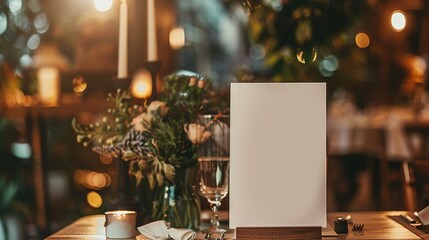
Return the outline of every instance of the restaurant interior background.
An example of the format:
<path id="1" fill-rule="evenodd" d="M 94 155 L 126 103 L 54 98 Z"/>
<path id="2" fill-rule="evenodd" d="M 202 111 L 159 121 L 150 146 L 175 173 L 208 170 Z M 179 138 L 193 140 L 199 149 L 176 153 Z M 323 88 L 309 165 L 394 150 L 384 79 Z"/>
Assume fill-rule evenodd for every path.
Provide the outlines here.
<path id="1" fill-rule="evenodd" d="M 162 62 L 157 90 L 162 91 L 162 77 L 177 71 L 199 73 L 213 80 L 213 86 L 227 96 L 230 82 L 326 82 L 328 93 L 328 137 L 328 211 L 351 210 L 394 210 L 407 208 L 401 173 L 402 161 L 411 158 L 401 131 L 402 122 L 416 117 L 425 118 L 427 114 L 426 87 L 429 46 L 429 0 L 371 0 L 362 1 L 344 0 L 269 0 L 263 1 L 203 0 L 156 0 L 157 59 Z M 128 69 L 129 81 L 117 79 L 119 12 L 120 0 L 2 0 L 0 5 L 0 219 L 16 215 L 11 221 L 22 227 L 27 237 L 37 239 L 53 232 L 80 216 L 105 212 L 117 183 L 117 162 L 102 157 L 77 143 L 71 124 L 73 117 L 84 123 L 92 122 L 104 112 L 106 94 L 130 83 L 147 60 L 148 44 L 147 4 L 145 0 L 128 0 Z M 58 89 L 53 82 L 44 87 L 37 79 L 42 75 L 58 74 L 60 81 Z M 50 95 L 58 90 L 59 94 L 42 98 L 41 92 Z M 384 129 L 380 138 L 374 129 Z M 398 19 L 391 22 L 393 12 Z"/>

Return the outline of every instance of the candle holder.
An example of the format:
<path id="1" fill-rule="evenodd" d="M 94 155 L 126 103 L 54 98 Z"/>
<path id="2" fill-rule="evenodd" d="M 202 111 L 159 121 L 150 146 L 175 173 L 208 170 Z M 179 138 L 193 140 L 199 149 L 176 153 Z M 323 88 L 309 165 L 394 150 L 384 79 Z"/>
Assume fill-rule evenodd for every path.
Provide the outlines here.
<path id="1" fill-rule="evenodd" d="M 160 61 L 148 61 L 143 63 L 143 67 L 150 72 L 152 80 L 152 93 L 149 99 L 149 101 L 152 101 L 157 99 L 158 98 L 157 87 L 157 76 L 162 66 L 162 62 Z"/>
<path id="2" fill-rule="evenodd" d="M 126 239 L 124 238 L 131 239 L 135 239 L 136 233 L 135 229 L 136 227 L 136 211 L 131 211 L 120 210 L 116 211 L 111 211 L 105 212 L 105 232 L 108 239 L 112 238 L 113 239 L 119 239 L 117 238 Z"/>
<path id="3" fill-rule="evenodd" d="M 132 78 L 132 76 L 131 76 L 120 78 L 116 76 L 113 76 L 112 79 L 112 84 L 113 90 L 120 89 L 124 89 L 124 90 L 129 88 L 131 84 Z"/>

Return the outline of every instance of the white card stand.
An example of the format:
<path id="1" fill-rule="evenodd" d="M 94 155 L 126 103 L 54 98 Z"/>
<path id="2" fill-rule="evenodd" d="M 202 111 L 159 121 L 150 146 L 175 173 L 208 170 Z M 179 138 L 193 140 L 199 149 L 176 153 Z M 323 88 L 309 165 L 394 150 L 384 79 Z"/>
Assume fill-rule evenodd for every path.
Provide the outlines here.
<path id="1" fill-rule="evenodd" d="M 231 88 L 231 136 L 230 167 L 230 228 L 266 228 L 271 229 L 279 227 L 318 227 L 326 227 L 326 85 L 322 83 L 232 83 Z"/>

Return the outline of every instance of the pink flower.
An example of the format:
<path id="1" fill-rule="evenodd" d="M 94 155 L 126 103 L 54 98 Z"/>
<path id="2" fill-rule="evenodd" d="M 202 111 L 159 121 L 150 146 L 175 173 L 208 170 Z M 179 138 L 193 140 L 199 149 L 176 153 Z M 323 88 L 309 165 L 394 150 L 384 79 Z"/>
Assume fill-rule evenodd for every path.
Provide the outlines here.
<path id="1" fill-rule="evenodd" d="M 199 80 L 198 83 L 198 88 L 202 88 L 201 89 L 205 88 L 206 82 L 206 81 L 202 79 L 203 80 Z"/>
<path id="2" fill-rule="evenodd" d="M 189 82 L 189 86 L 195 86 L 197 83 L 197 79 L 195 77 L 191 77 L 193 78 L 190 78 Z"/>
<path id="3" fill-rule="evenodd" d="M 160 110 L 160 114 L 161 116 L 165 116 L 169 110 L 167 106 L 164 102 L 160 101 L 155 101 L 151 102 L 147 109 L 148 114 L 153 115 L 153 112 L 158 110 L 158 109 Z"/>
<path id="4" fill-rule="evenodd" d="M 160 114 L 161 116 L 165 116 L 169 110 L 165 103 L 161 101 L 154 101 L 150 103 L 151 104 L 147 107 L 147 111 L 139 115 L 132 120 L 132 123 L 134 130 L 139 131 L 144 131 L 148 129 L 145 125 L 145 124 L 150 126 L 150 124 L 154 116 L 154 112 L 156 112 L 159 108 Z"/>
<path id="5" fill-rule="evenodd" d="M 132 120 L 132 123 L 134 130 L 139 131 L 143 131 L 147 130 L 146 126 L 142 123 L 145 122 L 148 124 L 150 124 L 150 122 L 152 119 L 153 115 L 145 112 L 143 112 L 143 113 L 139 115 Z"/>
<path id="6" fill-rule="evenodd" d="M 189 124 L 185 125 L 184 129 L 188 136 L 188 139 L 194 144 L 198 144 L 204 142 L 209 138 L 211 137 L 211 133 L 209 131 L 205 131 L 205 127 L 195 123 L 191 123 L 193 124 Z"/>

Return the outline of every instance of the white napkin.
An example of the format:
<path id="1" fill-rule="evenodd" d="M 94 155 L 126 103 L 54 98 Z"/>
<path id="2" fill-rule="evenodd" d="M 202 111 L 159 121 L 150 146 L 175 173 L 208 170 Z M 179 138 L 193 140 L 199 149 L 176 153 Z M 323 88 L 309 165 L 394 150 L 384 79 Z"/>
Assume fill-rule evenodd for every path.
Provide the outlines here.
<path id="1" fill-rule="evenodd" d="M 427 207 L 422 210 L 417 214 L 419 218 L 424 225 L 428 225 L 429 223 L 429 206 Z"/>
<path id="2" fill-rule="evenodd" d="M 191 240 L 195 238 L 196 237 L 196 233 L 192 230 L 184 229 L 170 228 L 170 223 L 169 223 L 165 221 L 161 220 L 159 221 L 155 221 L 139 227 L 137 228 L 141 234 L 150 239 L 157 240 L 173 239 L 176 240 Z"/>

